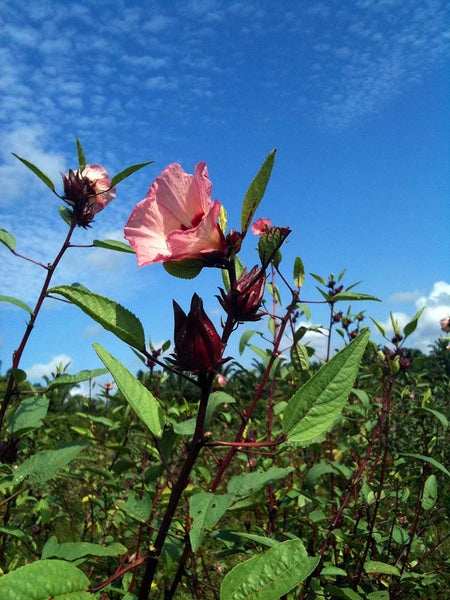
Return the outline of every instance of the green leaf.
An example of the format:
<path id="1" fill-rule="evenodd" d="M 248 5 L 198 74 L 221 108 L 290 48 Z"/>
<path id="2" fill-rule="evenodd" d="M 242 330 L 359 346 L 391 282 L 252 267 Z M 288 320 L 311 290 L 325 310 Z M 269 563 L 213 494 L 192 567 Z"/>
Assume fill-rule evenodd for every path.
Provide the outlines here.
<path id="1" fill-rule="evenodd" d="M 59 470 L 65 467 L 78 456 L 81 451 L 89 444 L 85 441 L 78 441 L 65 444 L 54 450 L 43 451 L 35 454 L 28 458 L 14 470 L 12 485 L 17 485 L 26 479 L 32 484 L 45 482 L 55 477 Z"/>
<path id="2" fill-rule="evenodd" d="M 148 165 L 153 163 L 155 161 L 150 161 L 134 165 L 127 168 L 122 171 L 114 176 L 111 181 L 111 187 L 115 186 L 129 176 L 139 170 Z"/>
<path id="3" fill-rule="evenodd" d="M 204 427 L 205 429 L 209 427 L 213 414 L 220 405 L 225 403 L 230 404 L 234 404 L 235 400 L 233 396 L 223 391 L 217 391 L 210 394 L 208 401 L 205 417 Z"/>
<path id="4" fill-rule="evenodd" d="M 305 279 L 305 271 L 303 263 L 300 257 L 296 257 L 295 259 L 294 266 L 294 282 L 297 288 L 299 288 L 304 285 L 303 284 Z"/>
<path id="5" fill-rule="evenodd" d="M 368 561 L 364 563 L 364 568 L 365 572 L 370 573 L 379 573 L 391 575 L 400 575 L 400 570 L 396 567 L 383 562 L 377 561 Z"/>
<path id="6" fill-rule="evenodd" d="M 341 587 L 343 586 L 338 587 L 331 585 L 327 585 L 327 592 L 332 595 L 333 600 L 338 598 L 345 600 L 364 600 L 360 595 L 350 588 L 346 587 Z"/>
<path id="7" fill-rule="evenodd" d="M 86 160 L 84 152 L 82 145 L 80 141 L 77 136 L 76 140 L 79 168 L 80 172 L 81 172 L 85 169 L 86 165 Z"/>
<path id="8" fill-rule="evenodd" d="M 321 570 L 321 571 L 320 575 L 324 577 L 337 576 L 347 576 L 347 573 L 344 569 L 330 565 L 325 567 Z"/>
<path id="9" fill-rule="evenodd" d="M 332 302 L 343 301 L 351 301 L 349 302 L 358 301 L 376 301 L 381 302 L 381 300 L 371 295 L 364 294 L 355 292 L 343 291 L 332 296 L 331 300 Z"/>
<path id="10" fill-rule="evenodd" d="M 404 336 L 405 338 L 412 334 L 416 329 L 417 327 L 418 321 L 426 307 L 422 307 L 416 314 L 412 319 L 412 320 L 405 325 L 403 329 Z"/>
<path id="11" fill-rule="evenodd" d="M 115 556 L 123 554 L 128 550 L 121 543 L 113 543 L 108 546 L 103 546 L 99 544 L 84 542 L 70 542 L 58 543 L 56 536 L 52 536 L 45 544 L 42 550 L 42 559 L 55 558 L 60 558 L 69 561 L 74 561 L 86 556 Z"/>
<path id="12" fill-rule="evenodd" d="M 216 495 L 211 493 L 202 492 L 191 496 L 189 500 L 189 514 L 191 521 L 191 528 L 189 533 L 192 549 L 195 553 L 200 546 L 204 537 L 205 531 L 213 528 L 228 508 L 234 497 L 233 494 Z"/>
<path id="13" fill-rule="evenodd" d="M 192 436 L 195 431 L 196 421 L 196 417 L 191 418 L 184 421 L 173 424 L 173 430 L 176 434 L 181 435 Z"/>
<path id="14" fill-rule="evenodd" d="M 327 283 L 325 279 L 319 275 L 312 273 L 309 274 L 314 278 L 314 279 L 320 283 L 325 286 L 327 286 Z"/>
<path id="15" fill-rule="evenodd" d="M 116 302 L 105 297 L 96 294 L 81 286 L 71 286 L 63 285 L 50 289 L 47 294 L 58 294 L 68 299 L 105 328 L 113 333 L 120 339 L 131 346 L 141 351 L 145 349 L 145 334 L 141 323 L 137 317 L 131 312 Z"/>
<path id="16" fill-rule="evenodd" d="M 346 269 L 343 269 L 338 276 L 337 281 L 339 283 L 344 275 L 345 275 L 346 271 Z"/>
<path id="17" fill-rule="evenodd" d="M 179 278 L 186 279 L 193 279 L 199 274 L 202 269 L 202 265 L 201 261 L 196 260 L 186 259 L 187 260 L 176 261 L 172 261 L 164 263 L 163 264 L 164 269 L 171 275 Z"/>
<path id="18" fill-rule="evenodd" d="M 449 428 L 448 427 L 448 420 L 446 416 L 442 413 L 434 409 L 432 409 L 425 407 L 419 407 L 418 410 L 420 411 L 427 412 L 431 414 L 437 418 L 445 429 Z"/>
<path id="19" fill-rule="evenodd" d="M 63 374 L 52 381 L 48 384 L 47 389 L 48 390 L 71 385 L 75 385 L 81 382 L 88 381 L 105 374 L 109 371 L 103 368 L 101 369 L 87 370 L 83 370 L 73 375 Z"/>
<path id="20" fill-rule="evenodd" d="M 126 500 L 117 500 L 115 503 L 118 508 L 133 518 L 143 523 L 147 522 L 150 517 L 152 508 L 152 504 L 150 496 L 145 491 L 141 499 L 139 498 L 135 492 L 131 490 L 127 495 Z"/>
<path id="21" fill-rule="evenodd" d="M 283 414 L 283 430 L 290 442 L 294 442 L 306 446 L 319 436 L 328 430 L 341 412 L 349 396 L 359 369 L 361 359 L 369 339 L 370 334 L 368 330 L 364 330 L 361 334 L 327 363 L 293 395 Z"/>
<path id="22" fill-rule="evenodd" d="M 93 600 L 94 596 L 87 592 L 90 582 L 84 573 L 73 564 L 60 560 L 38 560 L 8 573 L 0 578 L 0 599 L 5 600 L 59 600 Z"/>
<path id="23" fill-rule="evenodd" d="M 395 525 L 393 529 L 392 536 L 395 542 L 401 545 L 406 545 L 409 541 L 410 537 L 409 536 L 409 532 L 397 525 Z"/>
<path id="24" fill-rule="evenodd" d="M 11 369 L 11 372 L 15 383 L 18 384 L 22 383 L 22 382 L 26 381 L 27 377 L 27 373 L 23 370 L 18 368 L 13 368 L 15 369 Z"/>
<path id="25" fill-rule="evenodd" d="M 126 243 L 120 241 L 107 239 L 107 240 L 93 240 L 93 246 L 127 253 L 135 254 L 134 250 Z"/>
<path id="26" fill-rule="evenodd" d="M 429 510 L 435 506 L 438 494 L 436 477 L 433 473 L 425 480 L 423 495 L 421 503 L 424 510 Z"/>
<path id="27" fill-rule="evenodd" d="M 8 232 L 4 229 L 0 227 L 0 242 L 7 246 L 11 251 L 15 249 L 16 244 L 16 240 L 13 235 Z"/>
<path id="28" fill-rule="evenodd" d="M 249 340 L 254 334 L 259 333 L 261 333 L 256 330 L 246 330 L 242 335 L 239 344 L 239 352 L 241 356 L 243 352 L 247 346 Z"/>
<path id="29" fill-rule="evenodd" d="M 273 227 L 267 232 L 262 234 L 259 239 L 258 246 L 258 251 L 261 262 L 262 268 L 266 269 L 269 264 L 273 261 L 276 266 L 279 264 L 281 257 L 279 249 L 291 231 L 290 229 L 286 228 Z"/>
<path id="30" fill-rule="evenodd" d="M 382 336 L 385 336 L 385 330 L 382 326 L 381 324 L 371 317 L 370 317 L 371 319 L 378 329 Z"/>
<path id="31" fill-rule="evenodd" d="M 317 482 L 318 478 L 325 474 L 332 473 L 342 475 L 349 478 L 351 475 L 351 471 L 348 471 L 348 467 L 345 466 L 333 461 L 324 460 L 320 462 L 313 465 L 308 471 L 305 483 L 306 483 L 306 487 L 310 490 L 313 490 Z"/>
<path id="32" fill-rule="evenodd" d="M 72 213 L 67 207 L 63 206 L 59 206 L 58 208 L 60 216 L 64 221 L 64 222 L 70 226 L 72 225 L 73 215 Z"/>
<path id="33" fill-rule="evenodd" d="M 94 349 L 100 358 L 112 375 L 119 389 L 125 398 L 137 415 L 144 423 L 154 436 L 160 438 L 162 434 L 164 423 L 164 416 L 158 401 L 154 397 L 149 390 L 134 377 L 127 368 L 98 344 L 94 344 Z"/>
<path id="34" fill-rule="evenodd" d="M 301 314 L 302 312 L 305 316 L 308 322 L 311 322 L 312 318 L 312 315 L 310 307 L 308 305 L 300 303 L 298 303 L 297 306 L 297 308 L 301 310 Z"/>
<path id="35" fill-rule="evenodd" d="M 265 160 L 259 171 L 251 183 L 244 198 L 241 214 L 241 233 L 245 236 L 254 215 L 264 195 L 268 182 L 270 178 L 275 158 L 276 150 L 272 150 Z"/>
<path id="36" fill-rule="evenodd" d="M 51 179 L 45 174 L 36 166 L 30 162 L 14 153 L 11 153 L 26 166 L 40 179 L 55 193 L 55 188 L 53 183 Z"/>
<path id="37" fill-rule="evenodd" d="M 236 278 L 238 280 L 244 269 L 244 266 L 237 255 L 234 255 L 231 259 L 234 260 L 234 265 Z M 224 283 L 225 291 L 228 292 L 231 286 L 230 281 L 229 273 L 227 269 L 222 269 L 221 271 L 223 283 Z"/>
<path id="38" fill-rule="evenodd" d="M 413 458 L 430 463 L 432 465 L 436 468 L 443 472 L 446 475 L 450 477 L 450 473 L 446 468 L 446 467 L 436 460 L 431 457 L 418 454 L 408 453 L 400 453 L 401 456 L 407 456 Z"/>
<path id="39" fill-rule="evenodd" d="M 226 230 L 227 220 L 227 214 L 226 210 L 222 204 L 220 207 L 218 222 L 219 220 L 219 226 L 222 232 L 225 234 Z"/>
<path id="40" fill-rule="evenodd" d="M 250 559 L 235 566 L 224 578 L 220 592 L 220 600 L 277 600 L 307 578 L 314 570 L 319 563 L 319 559 L 308 556 L 301 540 L 293 539 L 278 544 L 265 552 L 258 554 Z"/>
<path id="41" fill-rule="evenodd" d="M 29 313 L 32 316 L 33 312 L 31 308 L 26 304 L 20 300 L 17 299 L 13 297 L 0 295 L 0 301 L 7 302 L 13 304 Z"/>
<path id="42" fill-rule="evenodd" d="M 225 403 L 231 404 L 235 403 L 235 399 L 230 395 L 222 391 L 218 391 L 210 394 L 208 401 L 205 417 L 204 428 L 208 428 L 213 414 L 219 405 Z M 174 423 L 173 428 L 174 432 L 180 435 L 193 435 L 197 419 L 198 418 L 194 417 L 179 423 Z"/>
<path id="43" fill-rule="evenodd" d="M 291 346 L 290 353 L 291 363 L 295 370 L 300 371 L 307 371 L 309 367 L 309 356 L 308 351 L 306 346 L 302 344 L 295 343 Z"/>
<path id="44" fill-rule="evenodd" d="M 16 537 L 17 538 L 24 542 L 28 541 L 27 540 L 27 536 L 22 530 L 15 526 L 9 525 L 3 525 L 1 526 L 0 527 L 0 532 L 10 536 Z"/>
<path id="45" fill-rule="evenodd" d="M 22 429 L 32 429 L 40 427 L 42 425 L 42 421 L 47 414 L 49 403 L 49 399 L 44 396 L 31 396 L 23 399 L 16 410 L 9 423 L 8 430 L 12 433 L 16 433 Z"/>
<path id="46" fill-rule="evenodd" d="M 232 494 L 237 498 L 241 498 L 253 495 L 265 487 L 285 477 L 295 469 L 292 467 L 283 468 L 279 467 L 273 467 L 265 471 L 257 471 L 250 473 L 246 473 L 232 477 L 228 483 L 227 488 L 227 492 Z"/>

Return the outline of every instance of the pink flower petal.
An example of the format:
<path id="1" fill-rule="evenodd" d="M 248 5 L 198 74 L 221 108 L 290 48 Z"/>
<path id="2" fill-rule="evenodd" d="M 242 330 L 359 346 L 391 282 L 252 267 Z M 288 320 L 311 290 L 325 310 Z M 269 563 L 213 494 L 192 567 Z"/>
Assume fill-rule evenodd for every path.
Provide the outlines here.
<path id="1" fill-rule="evenodd" d="M 202 219 L 196 227 L 183 231 L 177 230 L 170 233 L 167 238 L 167 245 L 171 255 L 171 260 L 181 260 L 186 258 L 197 259 L 202 258 L 202 254 L 224 250 L 224 237 L 217 223 L 220 210 L 220 204 L 216 199 L 210 206 L 210 210 Z"/>
<path id="2" fill-rule="evenodd" d="M 271 228 L 272 224 L 270 219 L 260 218 L 252 224 L 251 229 L 254 235 L 260 236 L 261 235 L 266 232 L 266 230 Z"/>
<path id="3" fill-rule="evenodd" d="M 106 205 L 114 199 L 116 195 L 116 187 L 110 189 L 111 183 L 108 173 L 103 166 L 98 165 L 88 164 L 82 172 L 82 175 L 93 182 L 96 193 L 96 212 L 99 212 L 104 209 Z"/>
<path id="4" fill-rule="evenodd" d="M 146 197 L 150 200 L 155 200 L 161 205 L 166 207 L 178 220 L 184 227 L 190 228 L 195 218 L 199 219 L 206 212 L 205 209 L 210 203 L 210 197 L 205 199 L 205 194 L 207 187 L 207 181 L 211 185 L 207 176 L 207 169 L 206 172 L 206 181 L 203 173 L 200 187 L 198 181 L 190 174 L 185 173 L 181 166 L 177 163 L 173 163 L 167 167 L 153 183 Z"/>

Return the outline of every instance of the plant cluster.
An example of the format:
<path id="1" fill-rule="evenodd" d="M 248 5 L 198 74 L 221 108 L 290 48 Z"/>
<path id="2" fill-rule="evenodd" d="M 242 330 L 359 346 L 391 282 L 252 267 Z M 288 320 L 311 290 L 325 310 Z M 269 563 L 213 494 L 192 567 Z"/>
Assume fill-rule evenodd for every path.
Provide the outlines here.
<path id="1" fill-rule="evenodd" d="M 381 323 L 371 320 L 386 342 L 382 348 L 371 341 L 364 311 L 353 312 L 354 303 L 378 299 L 344 284 L 345 272 L 325 277 L 315 274 L 320 301 L 302 298 L 305 270 L 298 256 L 288 277 L 282 261 L 282 248 L 291 231 L 266 219 L 253 220 L 271 175 L 276 151 L 270 152 L 244 196 L 239 229 L 227 229 L 226 210 L 212 195 L 206 163 L 198 163 L 192 176 L 176 164 L 169 165 L 152 184 L 145 199 L 136 206 L 123 230 L 128 244 L 111 240 L 94 240 L 93 245 L 105 250 L 135 253 L 140 268 L 161 262 L 172 277 L 195 278 L 205 267 L 222 273 L 217 299 L 223 313 L 218 329 L 204 310 L 202 297 L 194 293 L 188 311 L 174 300 L 173 340 L 155 348 L 138 317 L 121 305 L 78 284 L 51 287 L 52 277 L 78 227 L 91 228 L 95 217 L 114 199 L 118 183 L 150 162 L 132 166 L 110 179 L 105 167 L 87 164 L 82 146 L 77 139 L 79 166 L 62 177 L 64 194 L 58 195 L 50 178 L 24 158 L 19 158 L 67 205 L 59 209 L 69 228 L 54 262 L 40 265 L 47 273 L 34 309 L 15 298 L 1 297 L 29 312 L 29 320 L 6 377 L 1 380 L 0 437 L 0 599 L 135 600 L 184 598 L 220 600 L 334 599 L 369 600 L 445 598 L 448 533 L 445 528 L 449 473 L 445 466 L 447 419 L 445 415 L 450 369 L 446 340 L 439 340 L 428 357 L 406 346 L 407 338 L 415 331 L 422 310 L 401 330 L 393 318 L 394 336 L 389 340 Z M 64 364 L 41 386 L 31 384 L 19 364 L 43 303 L 49 297 L 70 302 L 129 346 L 143 363 L 136 377 L 100 344 L 93 345 L 105 368 L 69 374 Z M 259 263 L 244 266 L 238 255 L 248 235 L 258 236 Z M 246 368 L 226 352 L 230 337 L 240 333 L 239 352 L 254 352 L 253 368 Z M 329 320 L 325 327 L 312 326 L 311 307 L 318 303 L 328 306 Z M 14 236 L 0 229 L 0 241 L 19 258 L 35 261 L 18 253 Z M 322 357 L 307 340 L 310 332 L 324 336 L 326 351 Z M 114 380 L 99 387 L 94 379 L 108 372 Z M 76 385 L 90 382 L 89 395 L 76 394 Z M 333 354 L 334 340 L 340 340 L 342 349 Z"/>

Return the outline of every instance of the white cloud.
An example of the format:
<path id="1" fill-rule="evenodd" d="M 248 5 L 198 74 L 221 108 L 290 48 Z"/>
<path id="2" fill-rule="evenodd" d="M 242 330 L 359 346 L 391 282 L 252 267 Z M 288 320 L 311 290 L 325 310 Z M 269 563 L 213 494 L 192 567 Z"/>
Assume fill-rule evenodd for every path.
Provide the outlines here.
<path id="1" fill-rule="evenodd" d="M 26 369 L 27 377 L 31 381 L 43 378 L 44 376 L 51 377 L 51 374 L 57 372 L 57 367 L 62 363 L 63 366 L 65 366 L 72 363 L 72 359 L 69 355 L 65 354 L 61 354 L 53 357 L 47 364 L 37 363 Z"/>
<path id="2" fill-rule="evenodd" d="M 420 296 L 420 291 L 414 290 L 415 291 L 403 292 L 397 292 L 393 294 L 389 297 L 389 302 L 393 304 L 400 304 L 404 303 L 413 302 Z"/>
<path id="3" fill-rule="evenodd" d="M 406 346 L 416 347 L 424 352 L 428 352 L 429 348 L 442 334 L 439 323 L 440 319 L 450 315 L 450 284 L 443 281 L 439 281 L 434 283 L 432 290 L 428 295 L 423 295 L 416 298 L 414 304 L 417 313 L 421 308 L 425 309 L 419 320 L 418 325 L 416 330 L 406 342 Z M 394 317 L 402 328 L 413 318 L 414 314 L 407 314 L 404 312 L 393 312 Z M 392 335 L 393 331 L 392 325 L 389 318 L 385 323 L 381 323 L 386 330 L 387 336 Z"/>

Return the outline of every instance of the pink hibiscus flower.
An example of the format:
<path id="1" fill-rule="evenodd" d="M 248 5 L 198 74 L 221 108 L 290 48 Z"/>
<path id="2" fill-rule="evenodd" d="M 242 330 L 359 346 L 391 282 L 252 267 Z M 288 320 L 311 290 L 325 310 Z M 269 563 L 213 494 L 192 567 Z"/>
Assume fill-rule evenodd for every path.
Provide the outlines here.
<path id="1" fill-rule="evenodd" d="M 271 228 L 272 224 L 270 219 L 260 218 L 252 224 L 251 229 L 254 235 L 260 236 L 264 233 L 269 229 Z"/>
<path id="2" fill-rule="evenodd" d="M 195 176 L 186 173 L 179 164 L 175 163 L 168 166 L 152 184 L 145 199 L 137 204 L 129 218 L 124 230 L 126 238 L 136 253 L 139 267 L 154 263 L 192 259 L 208 262 L 212 255 L 224 255 L 226 250 L 224 236 L 217 222 L 220 210 L 220 204 L 217 200 L 211 201 L 211 193 L 212 185 L 209 179 L 206 162 L 199 162 L 195 168 Z"/>

